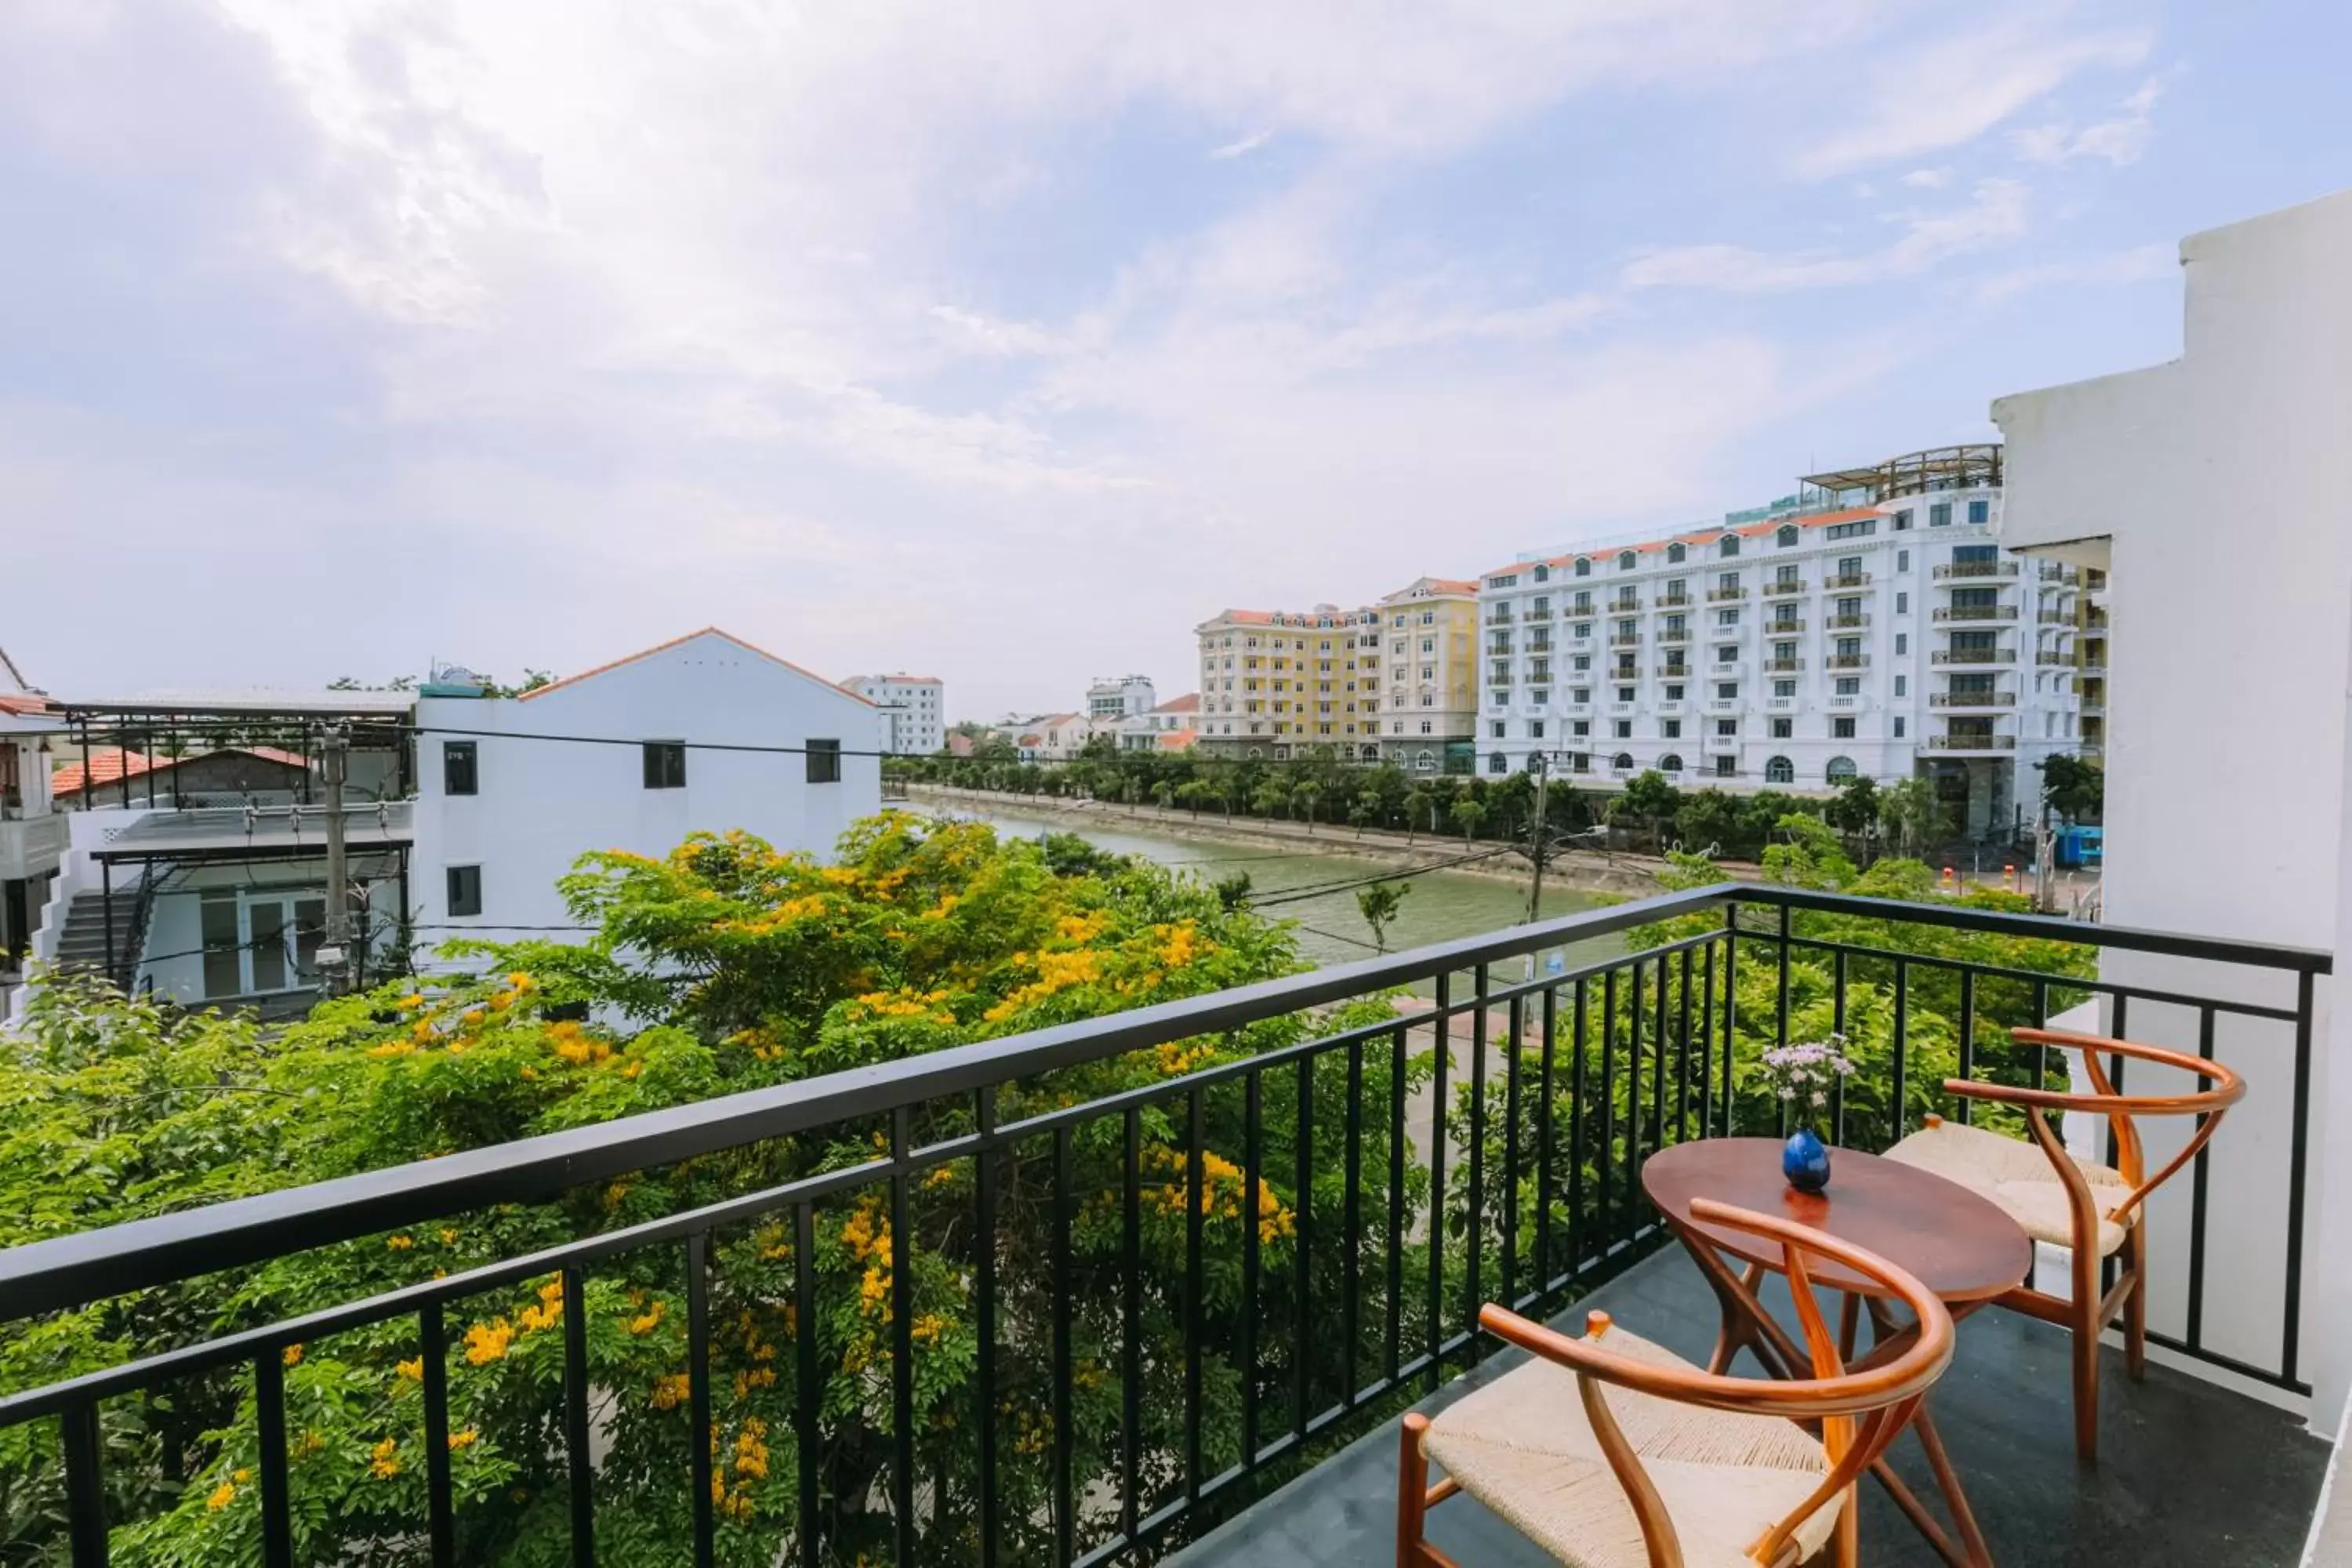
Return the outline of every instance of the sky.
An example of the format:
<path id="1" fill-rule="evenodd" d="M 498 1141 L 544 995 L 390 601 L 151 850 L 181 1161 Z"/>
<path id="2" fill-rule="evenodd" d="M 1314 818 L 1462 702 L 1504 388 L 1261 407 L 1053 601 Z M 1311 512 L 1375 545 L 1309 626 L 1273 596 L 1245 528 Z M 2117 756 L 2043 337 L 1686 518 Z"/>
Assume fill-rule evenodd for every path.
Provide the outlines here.
<path id="1" fill-rule="evenodd" d="M 1419 4 L 992 0 L 990 5 L 662 0 L 0 0 L 0 647 L 52 693 L 100 697 L 164 686 L 378 681 L 448 659 L 501 676 L 573 671 L 713 623 L 829 677 L 898 668 L 944 677 L 952 719 L 1075 707 L 1089 678 L 1134 670 L 1187 690 L 1194 625 L 1222 608 L 1361 604 L 1424 574 L 1468 577 L 1529 550 L 1696 521 L 1790 492 L 1798 473 L 1994 436 L 1992 397 L 2169 358 L 2179 352 L 2179 237 L 2352 184 L 2352 8 L 2338 1 L 1431 0 Z"/>

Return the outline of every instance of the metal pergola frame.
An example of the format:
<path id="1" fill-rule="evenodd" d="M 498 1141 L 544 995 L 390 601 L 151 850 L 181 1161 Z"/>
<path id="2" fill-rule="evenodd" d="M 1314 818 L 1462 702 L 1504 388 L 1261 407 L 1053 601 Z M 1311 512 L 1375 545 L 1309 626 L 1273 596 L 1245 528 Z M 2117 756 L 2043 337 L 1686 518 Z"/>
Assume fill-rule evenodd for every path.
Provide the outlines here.
<path id="1" fill-rule="evenodd" d="M 389 709 L 383 702 L 343 702 L 331 693 L 316 703 L 291 700 L 245 704 L 168 699 L 53 703 L 53 715 L 69 747 L 79 748 L 84 784 L 78 796 L 80 810 L 94 809 L 98 804 L 90 767 L 94 747 L 110 747 L 147 756 L 192 757 L 206 751 L 265 745 L 299 754 L 303 760 L 302 802 L 310 805 L 313 737 L 323 724 L 345 725 L 354 752 L 389 752 L 396 758 L 400 794 L 412 789 L 415 772 L 408 708 Z M 125 769 L 115 781 L 120 806 L 179 805 L 176 788 L 168 800 L 157 800 L 157 773 L 173 771 L 151 766 L 144 773 L 144 800 L 135 799 L 132 775 Z"/>

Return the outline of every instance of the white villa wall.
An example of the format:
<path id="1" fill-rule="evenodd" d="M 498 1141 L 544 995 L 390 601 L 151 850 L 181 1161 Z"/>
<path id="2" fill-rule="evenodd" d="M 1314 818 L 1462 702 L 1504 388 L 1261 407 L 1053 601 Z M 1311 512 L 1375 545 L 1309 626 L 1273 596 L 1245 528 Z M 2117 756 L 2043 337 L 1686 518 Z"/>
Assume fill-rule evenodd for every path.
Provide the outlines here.
<path id="1" fill-rule="evenodd" d="M 851 821 L 879 809 L 881 715 L 871 703 L 712 633 L 520 700 L 420 699 L 416 845 L 412 862 L 411 903 L 420 939 L 431 944 L 467 932 L 509 941 L 572 923 L 556 884 L 586 851 L 610 849 L 664 855 L 694 830 L 747 829 L 780 848 L 827 854 Z M 660 740 L 752 746 L 802 746 L 810 737 L 838 739 L 845 753 L 838 784 L 809 784 L 803 755 L 688 750 L 684 789 L 645 789 L 641 742 Z M 478 745 L 478 795 L 451 797 L 444 792 L 443 743 L 468 738 Z M 454 921 L 446 909 L 446 868 L 469 863 L 482 866 L 482 913 Z M 512 738 L 537 733 L 609 737 L 618 744 L 583 744 Z M 482 737 L 434 733 L 437 730 L 492 731 Z"/>
<path id="2" fill-rule="evenodd" d="M 2352 952 L 2352 830 L 2346 826 L 2347 650 L 2352 650 L 2352 526 L 2339 474 L 2352 418 L 2352 194 L 2188 238 L 2186 353 L 2169 364 L 1997 400 L 1992 414 L 2007 437 L 2004 544 L 2107 566 L 2117 613 L 2108 639 L 2105 906 L 2110 922 Z M 2216 1047 L 2251 1085 L 2217 1140 L 2207 1266 L 2206 1341 L 2215 1348 L 2265 1363 L 2278 1352 L 2292 1124 L 2293 1033 L 2284 1024 L 2224 1022 Z M 2352 1378 L 2352 1032 L 2330 1029 L 2323 984 L 2316 1041 L 2299 1373 L 2315 1382 L 2315 1424 L 2332 1431 Z M 2292 979 L 2247 977 L 2189 961 L 2111 955 L 2109 978 L 2294 1005 Z M 2187 1183 L 2177 1183 L 2158 1205 L 2152 1324 L 2179 1331 L 2183 1315 Z M 2182 1009 L 2132 1005 L 2126 1024 L 2133 1037 L 2195 1049 L 2196 1018 Z"/>

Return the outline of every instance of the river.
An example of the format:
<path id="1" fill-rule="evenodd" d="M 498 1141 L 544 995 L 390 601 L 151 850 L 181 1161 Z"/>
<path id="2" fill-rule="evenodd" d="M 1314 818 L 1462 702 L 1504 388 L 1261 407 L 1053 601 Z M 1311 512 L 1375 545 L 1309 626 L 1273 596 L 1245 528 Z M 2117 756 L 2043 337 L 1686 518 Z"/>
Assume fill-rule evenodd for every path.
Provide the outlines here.
<path id="1" fill-rule="evenodd" d="M 1006 834 L 1033 838 L 1047 832 L 1076 832 L 1104 850 L 1144 858 L 1217 881 L 1241 871 L 1249 875 L 1255 895 L 1270 898 L 1289 889 L 1361 880 L 1391 868 L 1378 861 L 1257 845 L 1215 843 L 1159 836 L 1124 824 L 1115 829 L 1070 824 L 995 809 L 978 811 L 959 807 L 951 815 L 986 821 Z M 1524 882 L 1440 870 L 1415 877 L 1386 938 L 1391 952 L 1486 931 L 1525 921 L 1528 897 Z M 1373 956 L 1372 934 L 1359 911 L 1352 888 L 1269 906 L 1265 914 L 1293 921 L 1302 954 L 1318 966 Z M 1593 906 L 1601 900 L 1572 889 L 1548 889 L 1542 903 L 1545 916 L 1561 915 Z M 1427 847 L 1433 861 L 1459 851 L 1459 847 L 1439 839 Z"/>

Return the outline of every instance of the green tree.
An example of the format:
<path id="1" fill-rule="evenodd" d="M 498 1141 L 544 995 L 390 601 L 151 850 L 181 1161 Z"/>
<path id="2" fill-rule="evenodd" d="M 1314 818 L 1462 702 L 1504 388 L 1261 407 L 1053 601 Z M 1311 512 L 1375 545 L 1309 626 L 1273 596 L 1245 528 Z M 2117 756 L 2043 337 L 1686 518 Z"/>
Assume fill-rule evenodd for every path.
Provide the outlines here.
<path id="1" fill-rule="evenodd" d="M 1360 840 L 1366 827 L 1380 820 L 1383 813 L 1384 804 L 1377 790 L 1368 788 L 1357 793 L 1349 803 L 1348 818 L 1356 830 L 1356 836 Z"/>
<path id="2" fill-rule="evenodd" d="M 1674 820 L 1682 804 L 1682 793 L 1656 769 L 1645 770 L 1628 782 L 1617 801 L 1620 813 L 1647 825 L 1654 846 L 1663 850 L 1665 825 Z"/>
<path id="3" fill-rule="evenodd" d="M 2070 821 L 2096 823 L 2102 818 L 2104 805 L 2104 767 L 2097 762 L 2072 754 L 2053 754 L 2037 764 L 2042 775 L 2042 801 L 2050 809 Z"/>
<path id="4" fill-rule="evenodd" d="M 1880 812 L 1879 792 L 1875 783 L 1869 775 L 1858 773 L 1845 784 L 1837 795 L 1827 804 L 1824 812 L 1827 820 L 1844 832 L 1858 836 L 1864 835 L 1878 823 Z"/>
<path id="5" fill-rule="evenodd" d="M 1948 833 L 1949 814 L 1936 792 L 1934 782 L 1921 775 L 1901 780 L 1879 792 L 1879 816 L 1888 838 L 1901 855 L 1915 856 L 1932 848 Z"/>
<path id="6" fill-rule="evenodd" d="M 1386 953 L 1386 931 L 1397 915 L 1405 896 L 1410 890 L 1410 884 L 1402 881 L 1388 881 L 1370 885 L 1357 889 L 1356 900 L 1360 914 L 1372 932 L 1376 952 Z"/>
<path id="7" fill-rule="evenodd" d="M 1449 810 L 1452 820 L 1463 831 L 1466 846 L 1475 838 L 1486 816 L 1486 807 L 1476 796 L 1465 794 L 1455 800 Z"/>

